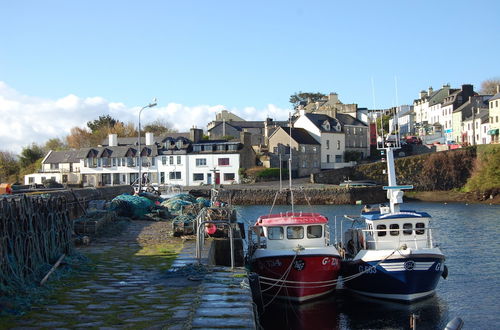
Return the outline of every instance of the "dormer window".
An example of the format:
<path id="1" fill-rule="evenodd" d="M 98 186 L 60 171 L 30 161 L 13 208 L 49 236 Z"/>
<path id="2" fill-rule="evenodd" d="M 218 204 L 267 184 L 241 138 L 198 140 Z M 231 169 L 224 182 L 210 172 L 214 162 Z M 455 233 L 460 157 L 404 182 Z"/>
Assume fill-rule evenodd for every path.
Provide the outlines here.
<path id="1" fill-rule="evenodd" d="M 330 123 L 327 121 L 325 121 L 322 126 L 324 130 L 329 131 L 331 127 L 330 128 Z"/>
<path id="2" fill-rule="evenodd" d="M 181 149 L 183 146 L 183 141 L 181 140 L 177 140 L 179 141 L 176 141 L 175 146 L 178 148 L 176 149 Z"/>

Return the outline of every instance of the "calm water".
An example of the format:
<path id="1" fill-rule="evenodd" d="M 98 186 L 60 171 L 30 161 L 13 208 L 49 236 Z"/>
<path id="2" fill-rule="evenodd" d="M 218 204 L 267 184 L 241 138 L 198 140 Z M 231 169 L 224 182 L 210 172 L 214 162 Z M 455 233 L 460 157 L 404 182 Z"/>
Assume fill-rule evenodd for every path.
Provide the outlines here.
<path id="1" fill-rule="evenodd" d="M 302 305 L 284 302 L 274 303 L 265 310 L 261 318 L 261 324 L 266 329 L 350 329 L 383 328 L 400 329 L 409 328 L 409 317 L 413 312 L 419 316 L 417 323 L 418 329 L 444 329 L 448 321 L 459 315 L 465 322 L 464 329 L 495 329 L 500 327 L 500 206 L 426 203 L 406 203 L 404 208 L 430 212 L 433 217 L 432 226 L 438 228 L 434 235 L 446 257 L 449 274 L 447 280 L 441 279 L 435 296 L 412 304 L 399 303 L 352 296 L 346 292 L 339 292 L 329 297 Z M 332 229 L 335 216 L 339 218 L 345 214 L 359 214 L 360 206 L 328 206 L 313 206 L 313 210 L 329 217 Z M 240 219 L 252 224 L 258 216 L 269 213 L 270 206 L 239 206 Z M 272 212 L 288 211 L 290 207 L 276 206 Z M 295 211 L 312 211 L 309 206 L 296 206 Z"/>

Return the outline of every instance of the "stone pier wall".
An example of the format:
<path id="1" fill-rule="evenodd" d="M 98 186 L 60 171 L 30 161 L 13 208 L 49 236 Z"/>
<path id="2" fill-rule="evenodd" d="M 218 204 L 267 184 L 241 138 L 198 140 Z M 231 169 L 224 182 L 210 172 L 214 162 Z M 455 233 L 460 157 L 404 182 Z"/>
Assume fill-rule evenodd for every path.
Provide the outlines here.
<path id="1" fill-rule="evenodd" d="M 331 205 L 354 204 L 358 201 L 365 203 L 378 203 L 386 201 L 386 192 L 380 187 L 360 187 L 356 188 L 348 187 L 320 187 L 314 188 L 293 189 L 293 196 L 294 204 L 303 205 L 311 204 L 320 205 L 330 204 Z M 284 205 L 291 204 L 292 197 L 290 191 L 286 191 L 276 194 L 279 189 L 267 188 L 241 188 L 239 189 L 223 189 L 219 190 L 219 199 L 230 203 L 234 205 L 270 205 L 274 203 L 278 205 Z M 201 193 L 197 190 L 197 194 Z"/>

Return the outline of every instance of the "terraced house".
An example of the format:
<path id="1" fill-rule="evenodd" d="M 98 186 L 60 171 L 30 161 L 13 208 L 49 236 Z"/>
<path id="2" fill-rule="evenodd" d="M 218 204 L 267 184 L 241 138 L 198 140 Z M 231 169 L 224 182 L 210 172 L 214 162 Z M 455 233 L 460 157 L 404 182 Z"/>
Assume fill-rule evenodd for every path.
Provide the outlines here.
<path id="1" fill-rule="evenodd" d="M 94 186 L 132 184 L 139 181 L 139 161 L 144 179 L 154 184 L 196 185 L 217 183 L 224 184 L 239 183 L 239 167 L 250 167 L 255 165 L 255 155 L 249 143 L 250 133 L 242 132 L 239 140 L 202 140 L 202 130 L 193 128 L 189 133 L 172 133 L 167 136 L 156 137 L 151 133 L 146 133 L 145 138 L 141 140 L 141 149 L 138 149 L 137 139 L 131 138 L 117 138 L 115 134 L 110 134 L 108 141 L 97 147 L 81 149 L 73 152 L 79 171 L 78 173 L 73 173 L 77 179 L 66 183 L 76 183 L 85 186 Z M 55 156 L 49 158 L 50 154 L 57 155 L 64 152 L 50 152 L 42 164 L 44 170 L 49 166 L 67 168 L 66 163 L 51 165 L 45 161 L 51 161 Z M 34 181 L 31 174 L 25 177 L 25 182 Z M 37 173 L 38 183 L 42 183 L 42 177 Z M 54 175 L 57 182 L 64 183 L 58 176 Z"/>

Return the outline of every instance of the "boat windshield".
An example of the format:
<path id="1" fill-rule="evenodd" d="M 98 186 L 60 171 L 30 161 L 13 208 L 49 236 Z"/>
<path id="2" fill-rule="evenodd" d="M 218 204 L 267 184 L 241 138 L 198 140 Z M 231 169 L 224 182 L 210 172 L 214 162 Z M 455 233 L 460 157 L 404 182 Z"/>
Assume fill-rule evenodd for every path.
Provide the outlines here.
<path id="1" fill-rule="evenodd" d="M 287 228 L 287 239 L 303 239 L 304 237 L 304 230 L 303 226 L 290 226 L 288 227 Z"/>
<path id="2" fill-rule="evenodd" d="M 322 236 L 322 226 L 320 225 L 312 225 L 307 227 L 307 238 L 321 238 Z"/>
<path id="3" fill-rule="evenodd" d="M 284 234 L 283 227 L 276 226 L 274 227 L 268 227 L 267 230 L 268 235 L 268 239 L 273 240 L 280 240 L 284 238 Z"/>

